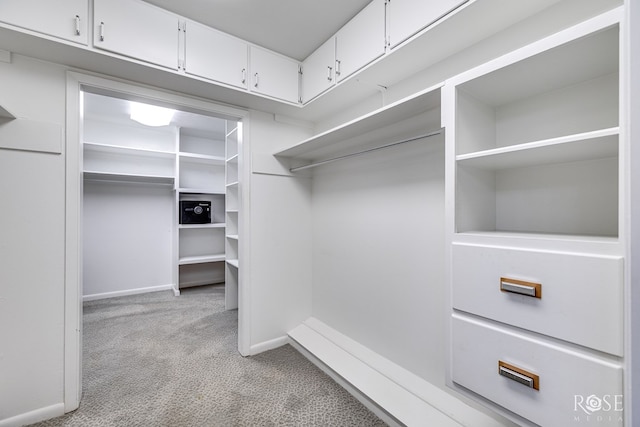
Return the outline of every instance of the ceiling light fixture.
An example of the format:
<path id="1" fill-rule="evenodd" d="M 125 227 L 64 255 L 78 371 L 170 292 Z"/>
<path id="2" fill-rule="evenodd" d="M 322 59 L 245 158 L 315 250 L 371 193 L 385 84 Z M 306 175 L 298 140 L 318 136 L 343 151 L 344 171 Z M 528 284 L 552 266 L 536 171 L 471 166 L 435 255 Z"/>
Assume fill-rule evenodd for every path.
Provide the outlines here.
<path id="1" fill-rule="evenodd" d="M 157 106 L 135 102 L 131 102 L 130 118 L 135 121 L 148 126 L 164 126 L 169 125 L 174 114 L 175 110 Z"/>

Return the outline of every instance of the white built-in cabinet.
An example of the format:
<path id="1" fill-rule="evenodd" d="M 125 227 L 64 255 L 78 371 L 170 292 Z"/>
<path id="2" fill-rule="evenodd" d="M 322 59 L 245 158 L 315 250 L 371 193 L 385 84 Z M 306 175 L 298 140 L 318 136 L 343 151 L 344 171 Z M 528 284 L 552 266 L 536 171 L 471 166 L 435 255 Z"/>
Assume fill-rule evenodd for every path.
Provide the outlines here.
<path id="1" fill-rule="evenodd" d="M 65 0 L 53 3 L 41 0 L 7 0 L 0 2 L 0 23 L 89 46 L 90 50 L 158 66 L 184 76 L 192 77 L 293 105 L 300 106 L 314 99 L 384 57 L 403 41 L 424 29 L 465 2 L 461 0 L 432 1 L 404 0 L 373 0 L 313 53 L 301 62 L 201 24 L 141 0 Z M 101 72 L 87 54 L 87 63 L 83 68 Z M 388 71 L 382 82 L 376 77 L 374 84 L 382 84 L 387 81 Z M 72 55 L 84 55 L 85 53 L 74 51 Z M 415 54 L 424 54 L 418 47 Z"/>
<path id="2" fill-rule="evenodd" d="M 219 31 L 187 19 L 185 29 L 185 58 L 183 66 L 186 73 L 241 88 L 246 89 L 248 76 L 248 44 L 242 40 L 231 36 Z"/>
<path id="3" fill-rule="evenodd" d="M 282 100 L 294 103 L 298 102 L 299 63 L 292 59 L 268 50 L 255 46 L 250 46 L 250 91 Z"/>
<path id="4" fill-rule="evenodd" d="M 50 36 L 85 45 L 88 43 L 88 0 L 62 0 L 53 2 L 38 0 L 2 0 L 0 4 L 0 21 L 9 24 L 31 30 Z"/>
<path id="5" fill-rule="evenodd" d="M 336 49 L 336 41 L 335 37 L 331 37 L 304 60 L 302 64 L 301 93 L 303 103 L 308 102 L 335 85 Z"/>
<path id="6" fill-rule="evenodd" d="M 624 357 L 624 265 L 626 232 L 623 219 L 625 181 L 621 113 L 620 23 L 623 13 L 618 8 L 448 80 L 443 90 L 443 113 L 447 141 L 449 244 L 449 274 L 451 290 L 451 383 L 493 403 L 497 409 L 520 423 L 523 419 L 538 425 L 565 425 L 589 415 L 575 408 L 576 396 L 622 399 Z M 603 416 L 604 425 L 622 425 L 622 405 L 610 411 L 594 414 Z"/>
<path id="7" fill-rule="evenodd" d="M 308 102 L 376 59 L 385 54 L 385 0 L 374 0 L 346 24 L 333 36 L 324 43 L 302 62 L 302 103 Z"/>
<path id="8" fill-rule="evenodd" d="M 335 69 L 336 81 L 339 82 L 350 76 L 355 72 L 374 60 L 382 56 L 385 52 L 385 0 L 374 0 L 338 31 L 336 35 L 336 60 Z"/>
<path id="9" fill-rule="evenodd" d="M 388 43 L 391 49 L 395 48 L 398 45 L 448 13 L 468 0 L 390 0 L 387 9 L 387 17 L 388 27 L 387 31 Z M 465 31 L 463 28 L 459 31 Z"/>
<path id="10" fill-rule="evenodd" d="M 447 385 L 521 425 L 565 425 L 596 420 L 600 425 L 623 425 L 624 382 L 629 378 L 625 337 L 627 307 L 624 301 L 628 230 L 625 221 L 628 181 L 628 144 L 625 140 L 622 106 L 626 105 L 620 83 L 625 80 L 621 59 L 621 28 L 625 11 L 618 7 L 446 80 L 442 85 L 402 100 L 289 147 L 273 154 L 288 160 L 293 173 L 371 150 L 385 141 L 403 141 L 428 130 L 438 131 L 423 114 L 441 106 L 442 125 L 445 135 L 445 262 L 447 289 Z M 292 330 L 292 336 L 303 347 L 313 339 Z M 595 403 L 594 413 L 584 413 L 584 402 L 591 397 Z M 324 362 L 330 365 L 335 361 L 328 355 Z"/>
<path id="11" fill-rule="evenodd" d="M 178 69 L 179 28 L 179 16 L 160 8 L 151 5 L 140 0 L 94 0 L 94 16 L 93 43 L 94 47 L 176 70 Z"/>

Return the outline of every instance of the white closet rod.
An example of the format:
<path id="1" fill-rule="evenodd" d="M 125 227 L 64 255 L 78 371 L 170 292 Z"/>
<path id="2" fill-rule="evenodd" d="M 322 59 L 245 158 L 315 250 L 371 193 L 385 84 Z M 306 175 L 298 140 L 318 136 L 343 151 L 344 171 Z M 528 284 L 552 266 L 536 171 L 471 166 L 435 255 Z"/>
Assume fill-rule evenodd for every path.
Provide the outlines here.
<path id="1" fill-rule="evenodd" d="M 445 128 L 440 128 L 439 130 L 415 137 L 391 143 L 381 146 L 333 158 L 321 161 L 298 167 L 290 168 L 290 172 L 295 172 L 323 165 L 348 158 L 357 156 L 379 150 L 388 148 L 406 143 L 411 142 L 438 135 L 442 134 Z"/>

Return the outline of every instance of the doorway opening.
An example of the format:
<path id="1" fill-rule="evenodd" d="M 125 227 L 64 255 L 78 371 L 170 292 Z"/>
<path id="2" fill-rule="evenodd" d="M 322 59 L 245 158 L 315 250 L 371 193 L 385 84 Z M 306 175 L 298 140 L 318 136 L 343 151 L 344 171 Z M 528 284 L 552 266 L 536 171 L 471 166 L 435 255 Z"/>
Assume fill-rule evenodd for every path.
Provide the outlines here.
<path id="1" fill-rule="evenodd" d="M 67 241 L 65 331 L 65 410 L 70 411 L 79 406 L 82 378 L 82 303 L 86 301 L 158 291 L 171 291 L 177 298 L 185 288 L 214 284 L 224 288 L 226 310 L 238 309 L 238 349 L 243 355 L 243 330 L 239 264 L 241 246 L 242 197 L 241 192 L 242 170 L 243 124 L 247 119 L 245 111 L 147 87 L 69 72 L 67 89 Z M 140 109 L 148 116 L 136 116 Z"/>

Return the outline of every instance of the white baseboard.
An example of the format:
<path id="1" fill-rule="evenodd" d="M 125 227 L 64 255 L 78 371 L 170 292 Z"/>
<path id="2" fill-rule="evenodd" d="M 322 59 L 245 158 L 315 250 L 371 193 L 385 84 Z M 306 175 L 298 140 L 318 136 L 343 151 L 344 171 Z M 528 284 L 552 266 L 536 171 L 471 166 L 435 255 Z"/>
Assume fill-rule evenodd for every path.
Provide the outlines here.
<path id="1" fill-rule="evenodd" d="M 409 426 L 454 426 L 495 427 L 501 425 L 498 421 L 471 407 L 461 400 L 365 347 L 315 318 L 311 317 L 289 333 L 290 338 L 341 377 L 355 389 L 400 423 Z"/>
<path id="2" fill-rule="evenodd" d="M 83 295 L 83 301 L 90 301 L 109 298 L 145 293 L 161 291 L 170 290 L 174 291 L 174 287 L 172 284 L 164 285 L 142 288 L 130 289 L 119 291 L 110 292 L 95 294 Z"/>
<path id="3" fill-rule="evenodd" d="M 289 343 L 289 339 L 286 335 L 281 337 L 255 344 L 250 347 L 250 351 L 249 355 L 254 355 L 270 350 L 280 347 Z"/>
<path id="4" fill-rule="evenodd" d="M 64 404 L 62 403 L 57 404 L 42 408 L 22 414 L 11 417 L 6 419 L 0 420 L 0 427 L 18 427 L 28 425 L 53 418 L 64 415 Z"/>

